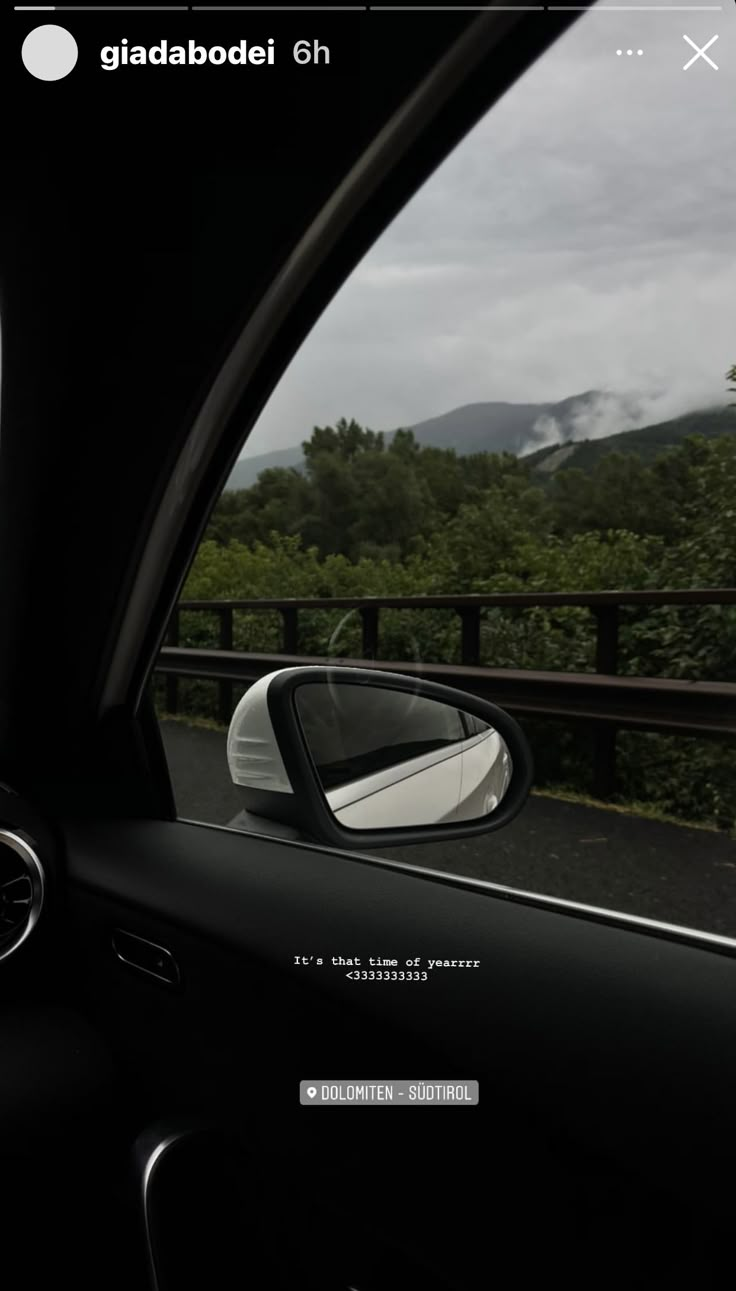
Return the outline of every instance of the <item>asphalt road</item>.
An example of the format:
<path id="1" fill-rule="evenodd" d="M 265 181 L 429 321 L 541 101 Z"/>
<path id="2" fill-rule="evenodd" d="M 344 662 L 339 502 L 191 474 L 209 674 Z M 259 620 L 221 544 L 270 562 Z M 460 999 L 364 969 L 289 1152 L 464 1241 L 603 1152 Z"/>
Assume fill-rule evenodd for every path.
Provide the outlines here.
<path id="1" fill-rule="evenodd" d="M 625 814 L 532 796 L 516 820 L 500 832 L 469 840 L 376 850 L 376 855 L 397 858 L 416 865 L 437 869 L 719 934 L 736 937 L 736 842 L 723 834 L 660 823 Z M 161 726 L 180 817 L 226 826 L 243 807 L 239 794 L 228 775 L 225 734 L 165 721 Z"/>

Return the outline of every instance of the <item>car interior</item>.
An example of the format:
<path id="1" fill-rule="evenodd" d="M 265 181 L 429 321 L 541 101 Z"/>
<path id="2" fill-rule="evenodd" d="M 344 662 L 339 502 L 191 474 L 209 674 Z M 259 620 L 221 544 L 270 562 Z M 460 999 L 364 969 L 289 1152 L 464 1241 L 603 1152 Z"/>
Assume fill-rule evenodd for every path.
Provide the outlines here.
<path id="1" fill-rule="evenodd" d="M 363 31 L 354 97 L 336 122 L 331 90 L 292 107 L 287 133 L 242 126 L 234 99 L 155 107 L 155 83 L 141 80 L 134 127 L 121 89 L 104 102 L 104 150 L 92 142 L 89 101 L 67 98 L 59 115 L 19 83 L 24 147 L 4 154 L 0 225 L 0 605 L 0 1267 L 6 1287 L 48 1287 L 46 1270 L 77 1288 L 255 1288 L 282 1291 L 466 1291 L 498 1285 L 715 1286 L 732 1259 L 732 1163 L 736 1116 L 736 942 L 375 857 L 361 850 L 179 820 L 151 692 L 151 676 L 167 624 L 212 508 L 258 414 L 300 344 L 359 258 L 467 131 L 580 14 L 455 10 L 411 24 Z M 379 1081 L 389 1076 L 419 1082 L 479 1082 L 477 1106 L 401 1113 L 303 1106 L 302 1081 Z M 357 985 L 333 961 L 385 956 L 434 962 L 426 980 Z M 181 106 L 187 129 L 171 124 Z"/>

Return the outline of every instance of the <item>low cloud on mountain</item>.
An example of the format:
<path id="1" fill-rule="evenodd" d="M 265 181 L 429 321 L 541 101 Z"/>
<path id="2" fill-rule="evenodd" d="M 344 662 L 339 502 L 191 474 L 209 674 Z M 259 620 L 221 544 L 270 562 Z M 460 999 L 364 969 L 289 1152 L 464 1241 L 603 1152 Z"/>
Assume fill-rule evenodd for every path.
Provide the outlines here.
<path id="1" fill-rule="evenodd" d="M 613 392 L 594 392 L 581 397 L 572 407 L 565 421 L 546 411 L 535 421 L 529 442 L 521 451 L 525 453 L 567 441 L 596 440 L 624 432 L 662 423 L 691 412 L 714 406 L 726 406 L 730 400 L 726 397 L 714 401 L 712 389 L 690 390 L 675 387 L 669 391 L 649 394 L 621 394 Z"/>

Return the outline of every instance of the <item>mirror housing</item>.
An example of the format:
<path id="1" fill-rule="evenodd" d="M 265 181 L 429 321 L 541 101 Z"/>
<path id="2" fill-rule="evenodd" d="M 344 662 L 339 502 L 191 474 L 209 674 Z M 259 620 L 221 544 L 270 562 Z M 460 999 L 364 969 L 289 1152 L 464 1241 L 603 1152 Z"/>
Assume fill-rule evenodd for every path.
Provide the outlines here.
<path id="1" fill-rule="evenodd" d="M 232 780 L 239 787 L 245 810 L 244 819 L 250 823 L 253 816 L 279 823 L 309 840 L 342 849 L 369 849 L 477 836 L 504 827 L 518 814 L 528 795 L 534 773 L 530 748 L 518 724 L 503 710 L 483 699 L 430 681 L 366 667 L 308 666 L 279 670 L 259 679 L 246 691 L 233 714 L 227 738 L 227 754 Z M 360 687 L 368 715 L 381 698 L 373 692 L 382 691 L 384 706 L 389 691 L 397 694 L 397 711 L 409 712 L 417 699 L 428 700 L 454 714 L 474 719 L 475 745 L 484 738 L 479 729 L 494 737 L 496 751 L 502 749 L 506 773 L 500 800 L 490 794 L 491 813 L 471 820 L 456 819 L 376 828 L 347 828 L 332 809 L 300 718 L 298 696 L 304 687 L 324 687 L 327 706 L 338 704 L 342 686 Z M 405 783 L 416 787 L 417 775 L 411 768 L 433 764 L 435 773 L 442 775 L 441 752 L 405 761 Z M 377 817 L 381 817 L 380 794 L 372 792 Z M 401 784 L 402 777 L 389 775 L 392 789 Z M 444 754 L 448 767 L 453 753 Z"/>

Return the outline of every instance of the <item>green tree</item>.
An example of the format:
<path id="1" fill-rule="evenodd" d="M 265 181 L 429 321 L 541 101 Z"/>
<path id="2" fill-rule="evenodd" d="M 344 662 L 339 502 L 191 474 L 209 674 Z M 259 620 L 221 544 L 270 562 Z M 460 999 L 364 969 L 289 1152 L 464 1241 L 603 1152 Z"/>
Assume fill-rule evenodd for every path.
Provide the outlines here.
<path id="1" fill-rule="evenodd" d="M 347 554 L 356 559 L 370 548 L 375 551 L 383 546 L 394 551 L 396 558 L 404 558 L 409 553 L 413 539 L 430 534 L 436 526 L 432 497 L 426 482 L 415 468 L 413 449 L 409 446 L 397 452 L 368 456 L 355 463 L 354 476 L 358 504 L 354 521 L 349 532 Z"/>
<path id="2" fill-rule="evenodd" d="M 678 527 L 678 496 L 673 495 L 667 475 L 666 453 L 651 467 L 644 465 L 637 454 L 616 452 L 605 455 L 589 473 L 576 468 L 563 469 L 553 477 L 550 496 L 554 510 L 554 530 L 561 535 L 594 531 L 627 530 L 634 533 L 673 536 Z"/>
<path id="3" fill-rule="evenodd" d="M 309 472 L 312 464 L 319 456 L 329 453 L 348 460 L 367 452 L 382 452 L 384 448 L 384 437 L 382 432 L 374 432 L 361 426 L 353 418 L 349 422 L 343 417 L 334 426 L 314 427 L 311 438 L 301 444 Z"/>
<path id="4" fill-rule="evenodd" d="M 468 490 L 462 463 L 453 449 L 441 449 L 424 445 L 416 461 L 416 469 L 428 488 L 439 525 L 442 518 L 450 518 L 456 515 L 460 506 L 466 499 Z"/>

